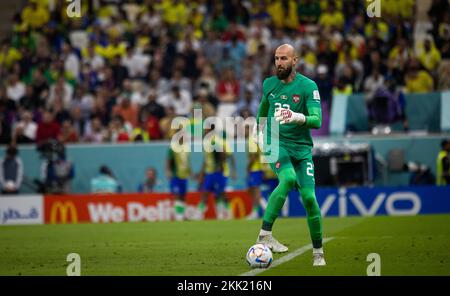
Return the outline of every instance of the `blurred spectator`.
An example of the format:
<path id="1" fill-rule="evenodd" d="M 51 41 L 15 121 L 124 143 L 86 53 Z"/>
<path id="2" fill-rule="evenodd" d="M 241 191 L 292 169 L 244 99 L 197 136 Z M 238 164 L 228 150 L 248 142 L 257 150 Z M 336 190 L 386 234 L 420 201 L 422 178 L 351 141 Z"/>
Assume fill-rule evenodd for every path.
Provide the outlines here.
<path id="1" fill-rule="evenodd" d="M 121 58 L 121 64 L 126 67 L 130 78 L 142 78 L 148 76 L 148 66 L 150 62 L 150 57 L 141 53 L 137 50 L 129 46 L 127 48 L 126 55 Z"/>
<path id="2" fill-rule="evenodd" d="M 102 68 L 105 64 L 105 61 L 103 57 L 98 54 L 95 50 L 95 47 L 93 42 L 81 51 L 83 64 L 85 64 L 89 65 L 92 70 L 97 71 Z"/>
<path id="3" fill-rule="evenodd" d="M 112 56 L 111 67 L 107 68 L 108 72 L 108 74 L 112 73 L 110 77 L 114 83 L 114 87 L 120 87 L 125 79 L 129 77 L 128 69 L 124 66 L 121 63 L 121 55 L 117 54 L 117 55 Z"/>
<path id="4" fill-rule="evenodd" d="M 60 126 L 54 119 L 54 115 L 51 111 L 47 110 L 45 110 L 43 114 L 42 121 L 38 125 L 36 137 L 36 142 L 39 144 L 48 140 L 53 139 L 57 139 L 58 136 L 60 131 Z"/>
<path id="5" fill-rule="evenodd" d="M 271 17 L 275 28 L 280 29 L 297 29 L 299 22 L 298 24 L 297 6 L 297 2 L 293 0 L 276 0 L 278 1 L 273 1 L 268 5 L 267 10 Z"/>
<path id="6" fill-rule="evenodd" d="M 85 142 L 98 143 L 103 143 L 107 135 L 103 125 L 100 119 L 100 118 L 94 116 L 86 126 L 86 129 L 84 139 Z"/>
<path id="7" fill-rule="evenodd" d="M 107 139 L 112 142 L 128 142 L 130 139 L 130 135 L 132 132 L 132 127 L 131 123 L 127 122 L 125 122 L 123 117 L 119 115 L 115 115 L 117 116 L 114 116 L 109 125 L 109 127 Z"/>
<path id="8" fill-rule="evenodd" d="M 215 115 L 215 110 L 214 106 L 210 103 L 208 96 L 208 91 L 206 87 L 201 87 L 203 88 L 200 88 L 197 94 L 196 101 L 193 107 L 194 109 L 199 107 L 202 111 L 202 115 L 204 119 L 205 118 L 211 117 Z"/>
<path id="9" fill-rule="evenodd" d="M 173 106 L 169 106 L 165 108 L 165 117 L 162 118 L 159 122 L 160 129 L 164 139 L 169 139 L 171 127 L 172 120 L 177 116 L 175 112 L 175 108 Z"/>
<path id="10" fill-rule="evenodd" d="M 137 125 L 138 119 L 139 110 L 137 106 L 131 103 L 131 100 L 129 96 L 125 94 L 120 97 L 119 97 L 117 106 L 116 104 L 112 110 L 112 114 L 121 116 L 124 120 L 129 122 L 133 127 Z"/>
<path id="11" fill-rule="evenodd" d="M 120 191 L 120 187 L 110 168 L 104 165 L 100 167 L 99 171 L 99 175 L 91 180 L 90 184 L 91 188 L 91 193 L 117 193 Z"/>
<path id="12" fill-rule="evenodd" d="M 334 1 L 330 1 L 327 6 L 327 10 L 320 14 L 319 23 L 324 29 L 329 29 L 333 26 L 339 29 L 342 29 L 344 25 L 344 16 L 341 11 L 338 10 Z"/>
<path id="13" fill-rule="evenodd" d="M 18 155 L 18 151 L 16 147 L 10 145 L 6 150 L 6 154 L 4 158 L 0 161 L 0 183 L 2 194 L 18 194 L 22 183 L 24 171 L 23 163 L 21 159 Z"/>
<path id="14" fill-rule="evenodd" d="M 21 98 L 25 95 L 25 84 L 19 80 L 19 76 L 16 74 L 12 74 L 9 79 L 8 85 L 7 86 L 6 93 L 7 97 L 11 99 L 15 102 L 18 103 Z"/>
<path id="15" fill-rule="evenodd" d="M 181 88 L 177 85 L 173 85 L 170 92 L 158 98 L 157 102 L 163 106 L 167 108 L 167 107 L 172 106 L 174 109 L 176 115 L 184 116 L 188 115 L 192 107 L 192 98 L 190 92 L 186 90 Z"/>
<path id="16" fill-rule="evenodd" d="M 151 167 L 146 170 L 146 174 L 144 182 L 138 185 L 137 191 L 143 193 L 155 192 L 158 186 L 157 173 L 156 169 L 155 169 Z"/>
<path id="17" fill-rule="evenodd" d="M 375 93 L 378 89 L 384 85 L 384 77 L 379 73 L 379 69 L 377 68 L 373 68 L 371 75 L 370 75 L 365 79 L 364 84 L 364 91 L 366 95 L 368 101 L 372 100 Z"/>
<path id="18" fill-rule="evenodd" d="M 438 70 L 438 90 L 446 90 L 450 89 L 450 60 L 447 61 L 443 62 L 442 62 Z"/>
<path id="19" fill-rule="evenodd" d="M 70 143 L 74 143 L 78 142 L 79 136 L 76 130 L 73 126 L 73 123 L 71 119 L 67 119 L 62 122 L 62 123 L 59 135 L 58 134 L 58 139 L 61 143 L 65 144 Z"/>
<path id="20" fill-rule="evenodd" d="M 255 89 L 254 89 L 253 85 L 248 85 L 245 89 L 244 94 L 239 101 L 237 105 L 237 108 L 236 115 L 240 114 L 242 110 L 249 110 L 251 116 L 256 116 L 258 112 L 259 104 L 259 100 L 255 97 L 254 93 Z"/>
<path id="21" fill-rule="evenodd" d="M 49 21 L 50 17 L 48 10 L 42 5 L 39 5 L 40 1 L 36 0 L 30 0 L 28 5 L 23 9 L 21 16 L 22 21 L 29 26 L 34 29 L 39 29 L 41 28 Z"/>
<path id="22" fill-rule="evenodd" d="M 374 90 L 372 89 L 373 93 L 368 98 L 367 103 L 369 114 L 369 121 L 372 127 L 378 124 L 391 124 L 397 121 L 401 121 L 405 132 L 408 128 L 408 124 L 405 112 L 405 99 L 403 93 L 399 90 L 396 89 L 395 82 L 392 77 L 388 77 L 385 81 Z"/>
<path id="23" fill-rule="evenodd" d="M 222 53 L 223 45 L 221 41 L 218 36 L 217 32 L 211 30 L 206 32 L 206 36 L 205 40 L 202 41 L 202 45 L 201 46 L 208 61 L 213 65 L 215 65 L 220 61 Z"/>
<path id="24" fill-rule="evenodd" d="M 330 77 L 327 66 L 323 64 L 319 64 L 317 68 L 317 76 L 315 80 L 316 83 L 320 92 L 321 98 L 323 102 L 331 102 L 332 96 L 333 83 Z"/>
<path id="25" fill-rule="evenodd" d="M 32 85 L 27 85 L 25 90 L 25 94 L 20 98 L 19 104 L 26 109 L 30 110 L 34 110 L 40 107 L 44 106 L 44 102 L 34 93 L 34 89 Z"/>
<path id="26" fill-rule="evenodd" d="M 345 95 L 347 96 L 352 94 L 353 92 L 353 88 L 352 84 L 347 82 L 342 78 L 339 78 L 333 88 L 332 94 L 333 92 L 333 97 L 339 95 Z"/>
<path id="27" fill-rule="evenodd" d="M 18 144 L 25 143 L 31 143 L 35 142 L 37 133 L 37 128 L 38 128 L 37 124 L 33 121 L 33 116 L 31 112 L 29 111 L 23 111 L 21 115 L 21 120 L 16 124 L 14 134 L 14 142 Z"/>
<path id="28" fill-rule="evenodd" d="M 435 46 L 433 41 L 431 37 L 427 37 L 424 41 L 421 50 L 420 55 L 419 53 L 418 58 L 422 65 L 425 69 L 432 73 L 436 70 L 441 60 L 441 56 L 438 50 Z"/>
<path id="29" fill-rule="evenodd" d="M 431 92 L 434 88 L 434 83 L 433 79 L 430 74 L 424 70 L 420 70 L 420 64 L 418 60 L 413 57 L 409 62 L 408 69 L 405 76 L 406 91 L 410 93 L 418 93 Z"/>
<path id="30" fill-rule="evenodd" d="M 301 5 L 298 5 L 298 10 L 299 20 L 301 23 L 312 24 L 317 23 L 321 14 L 320 6 L 318 2 L 319 1 L 309 0 L 302 0 L 304 1 L 299 1 Z"/>
<path id="31" fill-rule="evenodd" d="M 196 83 L 195 90 L 196 91 L 198 91 L 200 87 L 204 87 L 208 90 L 208 95 L 214 95 L 216 90 L 217 82 L 215 74 L 213 69 L 211 65 L 210 64 L 206 64 L 202 70 L 201 74 L 199 78 Z"/>
<path id="32" fill-rule="evenodd" d="M 222 75 L 222 79 L 218 82 L 217 89 L 217 93 L 219 104 L 217 111 L 218 116 L 223 118 L 232 115 L 236 110 L 236 104 L 239 98 L 240 85 L 239 81 L 235 77 L 234 72 L 230 69 L 226 69 Z"/>
<path id="33" fill-rule="evenodd" d="M 441 186 L 449 185 L 450 183 L 450 155 L 449 157 L 450 149 L 450 140 L 446 139 L 441 142 L 441 149 L 439 153 L 438 154 L 436 161 L 436 185 Z"/>
<path id="34" fill-rule="evenodd" d="M 71 192 L 71 181 L 75 176 L 75 169 L 73 163 L 67 159 L 64 145 L 54 140 L 50 140 L 38 146 L 41 150 L 42 155 L 44 159 L 41 166 L 41 181 L 37 181 L 40 188 L 39 193 L 63 194 L 67 194 Z"/>
<path id="35" fill-rule="evenodd" d="M 172 90 L 175 85 L 177 87 L 185 93 L 189 93 L 192 91 L 192 87 L 191 80 L 183 75 L 183 72 L 179 69 L 177 69 L 173 71 L 173 75 L 169 82 L 172 88 Z"/>
<path id="36" fill-rule="evenodd" d="M 141 113 L 143 112 L 147 112 L 152 116 L 156 117 L 158 120 L 162 118 L 165 114 L 164 107 L 156 101 L 157 97 L 156 95 L 156 91 L 154 89 L 150 89 L 147 94 L 147 103 L 140 109 Z"/>
<path id="37" fill-rule="evenodd" d="M 150 137 L 147 129 L 148 117 L 147 119 L 148 116 L 144 113 L 141 117 L 138 124 L 133 130 L 132 136 L 131 139 L 133 142 L 148 142 L 150 141 Z"/>
<path id="38" fill-rule="evenodd" d="M 80 71 L 80 61 L 78 57 L 73 51 L 72 45 L 65 41 L 62 45 L 62 52 L 60 56 L 60 57 L 64 62 L 64 67 L 65 73 L 69 74 L 72 79 L 78 79 Z"/>
<path id="39" fill-rule="evenodd" d="M 55 100 L 60 99 L 65 109 L 69 107 L 73 97 L 74 88 L 65 80 L 64 76 L 60 76 L 56 82 L 56 83 L 50 86 L 49 98 L 48 99 L 46 103 L 47 108 L 51 108 L 55 101 Z"/>

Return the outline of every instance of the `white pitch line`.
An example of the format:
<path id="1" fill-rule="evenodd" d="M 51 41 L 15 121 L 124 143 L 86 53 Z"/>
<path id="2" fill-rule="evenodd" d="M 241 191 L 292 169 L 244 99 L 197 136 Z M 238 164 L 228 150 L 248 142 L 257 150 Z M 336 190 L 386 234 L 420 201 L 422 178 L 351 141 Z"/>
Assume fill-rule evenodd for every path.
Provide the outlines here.
<path id="1" fill-rule="evenodd" d="M 296 257 L 306 252 L 307 251 L 312 249 L 312 244 L 308 244 L 288 254 L 276 260 L 274 260 L 270 267 L 266 269 L 254 269 L 245 273 L 244 273 L 239 276 L 254 276 L 258 274 L 263 272 L 280 265 L 291 260 Z M 324 244 L 334 239 L 334 237 L 329 238 L 322 239 Z"/>

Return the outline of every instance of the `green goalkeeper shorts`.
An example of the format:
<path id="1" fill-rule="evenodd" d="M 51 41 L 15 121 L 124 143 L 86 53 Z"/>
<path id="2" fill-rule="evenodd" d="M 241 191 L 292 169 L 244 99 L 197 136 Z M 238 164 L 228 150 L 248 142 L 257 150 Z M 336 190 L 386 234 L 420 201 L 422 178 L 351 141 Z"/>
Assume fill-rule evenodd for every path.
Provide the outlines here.
<path id="1" fill-rule="evenodd" d="M 283 170 L 287 168 L 293 168 L 296 174 L 298 186 L 303 187 L 315 187 L 314 170 L 314 164 L 312 158 L 312 148 L 311 146 L 295 144 L 288 144 L 280 141 L 277 161 L 270 163 L 271 168 L 277 175 Z"/>

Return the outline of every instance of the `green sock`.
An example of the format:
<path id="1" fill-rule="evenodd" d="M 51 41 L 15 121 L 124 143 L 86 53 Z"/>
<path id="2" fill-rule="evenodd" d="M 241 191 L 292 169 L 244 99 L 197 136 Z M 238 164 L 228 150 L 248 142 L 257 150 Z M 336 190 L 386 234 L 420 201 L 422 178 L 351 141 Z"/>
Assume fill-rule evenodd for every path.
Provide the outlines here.
<path id="1" fill-rule="evenodd" d="M 198 204 L 198 208 L 202 213 L 204 211 L 206 206 L 205 207 L 205 203 L 201 202 Z"/>
<path id="2" fill-rule="evenodd" d="M 290 190 L 295 187 L 296 183 L 296 176 L 295 172 L 292 168 L 288 168 L 281 171 L 278 176 L 279 182 L 278 186 L 274 190 L 269 197 L 269 199 L 267 207 L 263 217 L 263 224 L 262 229 L 264 230 L 271 231 L 272 226 L 279 214 L 279 213 L 285 202 L 286 197 Z"/>
<path id="3" fill-rule="evenodd" d="M 307 187 L 305 188 L 301 188 L 300 191 L 302 202 L 307 214 L 307 221 L 313 246 L 315 248 L 322 248 L 322 219 L 320 209 L 316 199 L 314 187 Z"/>
<path id="4" fill-rule="evenodd" d="M 178 202 L 175 202 L 175 213 L 179 215 L 184 215 L 184 213 L 185 207 L 184 202 L 180 201 L 176 201 Z"/>

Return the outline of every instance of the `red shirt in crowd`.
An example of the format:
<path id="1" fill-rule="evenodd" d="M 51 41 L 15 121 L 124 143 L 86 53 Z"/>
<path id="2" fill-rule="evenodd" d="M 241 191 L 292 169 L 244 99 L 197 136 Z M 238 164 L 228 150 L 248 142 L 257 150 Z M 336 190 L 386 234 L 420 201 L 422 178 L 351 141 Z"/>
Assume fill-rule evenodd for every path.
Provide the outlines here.
<path id="1" fill-rule="evenodd" d="M 36 137 L 36 142 L 39 143 L 52 139 L 57 139 L 58 136 L 60 132 L 60 125 L 55 121 L 53 121 L 48 123 L 42 122 L 38 124 L 37 132 Z"/>

